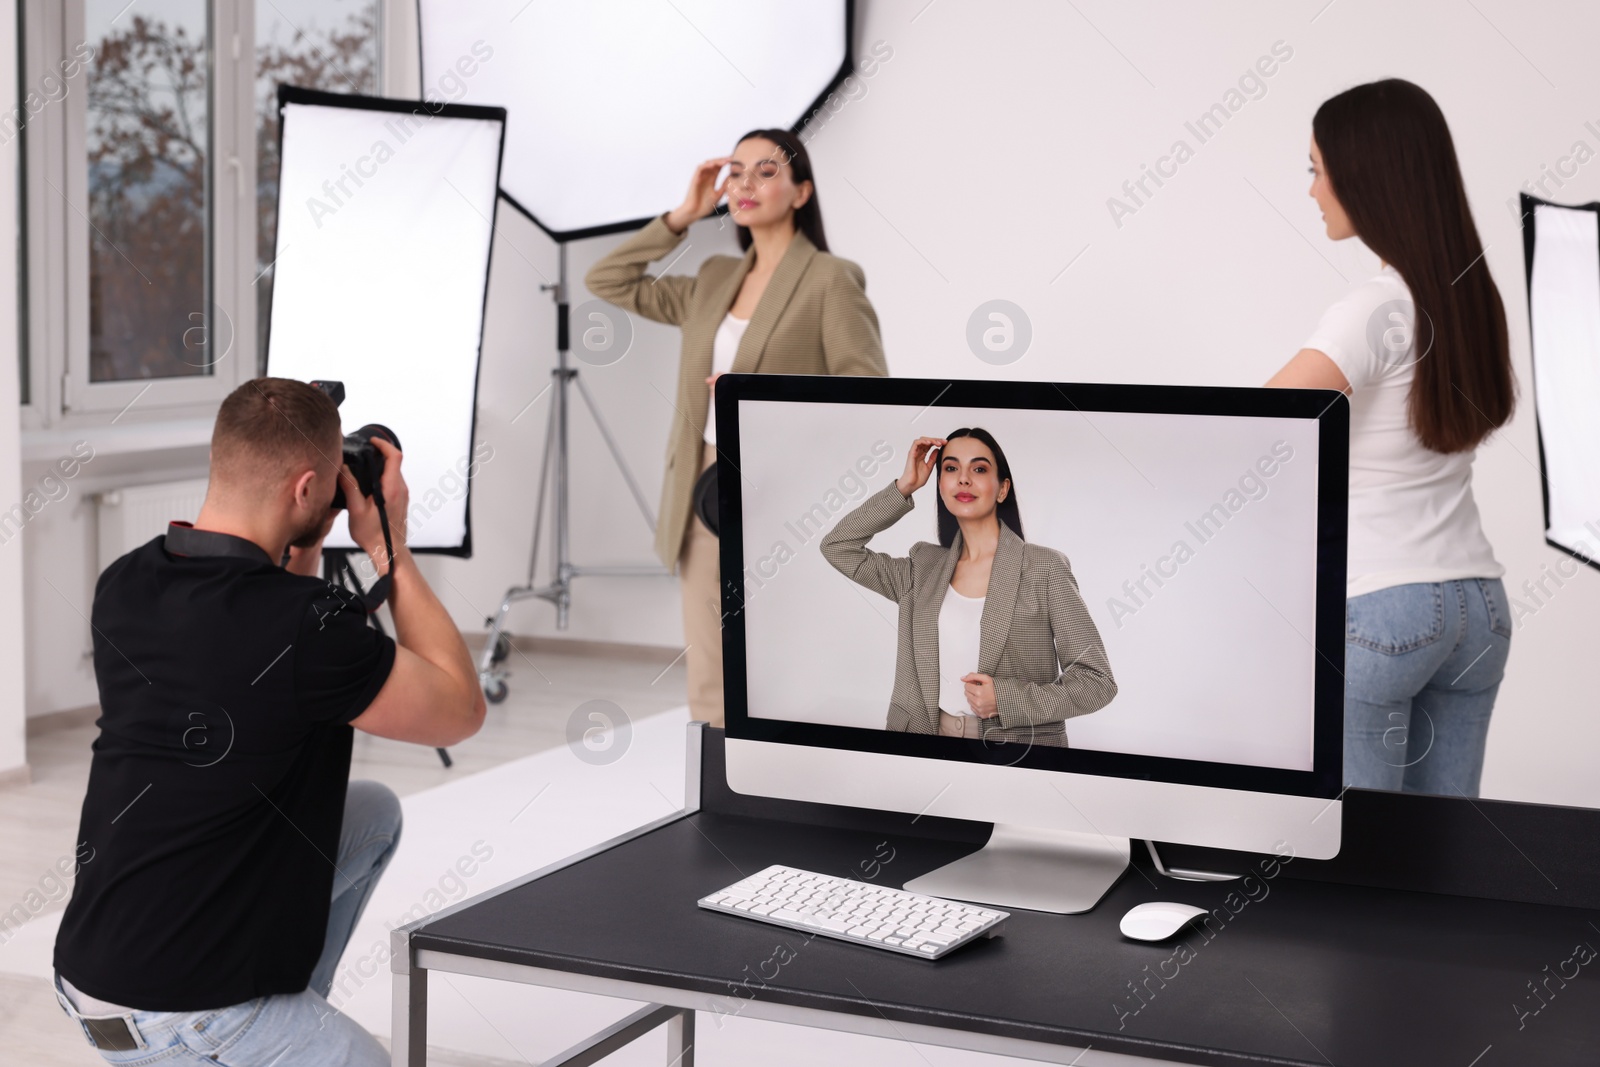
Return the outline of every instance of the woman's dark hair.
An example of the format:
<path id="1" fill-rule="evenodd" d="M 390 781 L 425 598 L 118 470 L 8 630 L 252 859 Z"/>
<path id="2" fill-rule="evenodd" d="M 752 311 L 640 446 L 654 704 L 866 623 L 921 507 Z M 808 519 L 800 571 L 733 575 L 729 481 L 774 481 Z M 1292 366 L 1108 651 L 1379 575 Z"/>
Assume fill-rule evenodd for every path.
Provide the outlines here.
<path id="1" fill-rule="evenodd" d="M 1016 485 L 1004 453 L 993 436 L 987 430 L 977 427 L 963 427 L 946 435 L 947 442 L 964 437 L 971 437 L 982 442 L 990 449 L 995 463 L 997 480 L 1011 482 L 1005 498 L 996 505 L 996 516 L 1019 537 L 1024 539 L 1018 506 Z M 944 547 L 950 547 L 959 528 L 959 522 L 946 506 L 936 487 L 938 542 Z M 941 449 L 939 463 L 942 469 L 943 453 Z"/>
<path id="2" fill-rule="evenodd" d="M 811 194 L 803 205 L 795 210 L 795 224 L 798 231 L 804 234 L 819 251 L 828 251 L 815 181 L 808 153 L 803 143 L 791 132 L 779 129 L 757 129 L 749 132 L 740 138 L 738 143 L 754 138 L 765 139 L 775 144 L 782 154 L 780 161 L 790 165 L 792 181 L 797 185 L 810 180 L 813 186 Z M 748 227 L 736 224 L 736 234 L 741 250 L 748 250 L 752 242 Z"/>
<path id="3" fill-rule="evenodd" d="M 1470 450 L 1510 418 L 1516 399 L 1504 305 L 1483 257 L 1484 250 L 1472 218 L 1449 128 L 1435 100 L 1421 87 L 1397 78 L 1358 85 L 1323 102 L 1311 123 L 1329 183 L 1361 240 L 1401 275 L 1414 303 L 1413 344 L 1418 355 L 1408 401 L 1408 421 L 1423 445 L 1442 454 Z"/>

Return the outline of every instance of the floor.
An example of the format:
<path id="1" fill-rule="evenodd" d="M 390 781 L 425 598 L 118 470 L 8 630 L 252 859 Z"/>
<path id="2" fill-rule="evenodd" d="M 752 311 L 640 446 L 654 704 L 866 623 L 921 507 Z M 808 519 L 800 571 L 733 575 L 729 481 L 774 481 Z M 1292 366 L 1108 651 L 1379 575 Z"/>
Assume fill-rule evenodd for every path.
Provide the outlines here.
<path id="1" fill-rule="evenodd" d="M 451 752 L 456 766 L 445 770 L 432 750 L 358 735 L 352 776 L 382 780 L 401 794 L 405 823 L 399 848 L 350 940 L 329 998 L 332 1004 L 386 1043 L 390 1030 L 390 981 L 385 954 L 391 928 L 463 900 L 682 808 L 687 714 L 683 665 L 669 654 L 546 653 L 513 653 L 511 696 L 491 710 L 484 730 Z M 95 729 L 85 726 L 42 733 L 29 742 L 34 782 L 0 792 L 0 915 L 18 901 L 37 910 L 19 929 L 0 928 L 0 1062 L 38 1067 L 88 1067 L 103 1062 L 57 1007 L 49 988 L 50 956 L 61 910 L 70 889 L 53 874 L 57 860 L 70 857 Z M 439 1067 L 508 1067 L 541 1063 L 639 1007 L 616 999 L 435 972 L 429 984 L 429 1063 Z M 1014 1060 L 935 1046 L 760 1021 L 733 1013 L 701 1013 L 696 1033 L 695 1060 L 704 1067 L 758 1063 L 765 1067 L 813 1067 L 818 1063 L 891 1067 L 999 1067 Z M 656 1067 L 667 1062 L 664 1035 L 658 1030 L 605 1059 L 607 1067 Z M 1082 1067 L 1153 1067 L 1156 1061 L 1090 1051 L 1076 1061 Z M 469 877 L 456 873 L 468 855 L 480 860 Z"/>

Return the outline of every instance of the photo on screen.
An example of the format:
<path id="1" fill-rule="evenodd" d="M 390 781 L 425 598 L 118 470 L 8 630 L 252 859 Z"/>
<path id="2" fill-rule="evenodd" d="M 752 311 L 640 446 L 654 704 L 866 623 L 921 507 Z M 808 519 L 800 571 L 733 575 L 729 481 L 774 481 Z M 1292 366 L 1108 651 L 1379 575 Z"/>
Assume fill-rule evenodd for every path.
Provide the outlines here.
<path id="1" fill-rule="evenodd" d="M 1008 407 L 961 407 L 947 397 L 937 406 L 737 400 L 746 706 L 751 719 L 928 733 L 929 711 L 960 712 L 961 676 L 941 678 L 938 633 L 954 559 L 937 529 L 937 469 L 904 507 L 896 484 L 915 440 L 980 428 L 1003 450 L 1020 538 L 1001 536 L 982 607 L 978 647 L 996 691 L 1030 706 L 1033 744 L 1297 771 L 1312 771 L 1318 538 L 1318 422 L 1314 419 Z M 861 523 L 884 526 L 861 543 Z M 904 641 L 916 662 L 896 665 Z"/>

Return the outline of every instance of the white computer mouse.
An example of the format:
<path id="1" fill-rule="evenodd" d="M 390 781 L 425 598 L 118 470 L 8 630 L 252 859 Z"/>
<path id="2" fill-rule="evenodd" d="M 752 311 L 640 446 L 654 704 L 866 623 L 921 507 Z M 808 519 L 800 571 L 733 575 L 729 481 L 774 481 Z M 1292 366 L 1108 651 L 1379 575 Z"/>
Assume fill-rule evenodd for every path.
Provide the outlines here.
<path id="1" fill-rule="evenodd" d="M 1168 939 L 1192 919 L 1207 913 L 1206 909 L 1190 905 L 1171 902 L 1150 902 L 1136 906 L 1128 911 L 1121 920 L 1120 929 L 1123 935 L 1136 940 L 1157 941 Z"/>

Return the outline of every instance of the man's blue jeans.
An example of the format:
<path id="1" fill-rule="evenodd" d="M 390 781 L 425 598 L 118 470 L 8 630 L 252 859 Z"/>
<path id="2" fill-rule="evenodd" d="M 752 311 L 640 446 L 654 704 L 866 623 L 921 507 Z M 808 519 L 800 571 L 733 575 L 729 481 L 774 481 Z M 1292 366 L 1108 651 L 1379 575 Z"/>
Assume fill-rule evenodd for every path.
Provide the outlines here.
<path id="1" fill-rule="evenodd" d="M 348 787 L 324 947 L 307 991 L 266 997 L 219 1009 L 195 1012 L 134 1011 L 130 1016 L 146 1047 L 121 1052 L 100 1051 L 106 1062 L 130 1067 L 148 1064 L 204 1064 L 210 1067 L 345 1067 L 387 1067 L 391 1057 L 369 1033 L 330 1006 L 326 999 L 339 960 L 377 881 L 391 859 L 401 831 L 401 808 L 395 793 L 377 782 L 352 781 Z"/>
<path id="2" fill-rule="evenodd" d="M 1490 717 L 1507 662 L 1513 625 L 1502 581 L 1496 577 L 1398 585 L 1347 600 L 1345 690 L 1344 779 L 1349 786 L 1477 797 Z"/>

